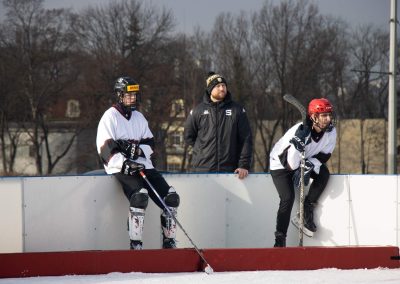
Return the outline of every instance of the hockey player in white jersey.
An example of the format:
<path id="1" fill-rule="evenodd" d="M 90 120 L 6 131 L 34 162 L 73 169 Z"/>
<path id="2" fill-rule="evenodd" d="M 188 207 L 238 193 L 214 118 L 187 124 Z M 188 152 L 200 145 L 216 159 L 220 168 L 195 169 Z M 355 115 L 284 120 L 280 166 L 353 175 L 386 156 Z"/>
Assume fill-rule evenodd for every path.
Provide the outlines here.
<path id="1" fill-rule="evenodd" d="M 301 152 L 305 150 L 305 160 L 304 183 L 307 187 L 311 178 L 313 181 L 310 186 L 308 193 L 304 201 L 304 225 L 303 232 L 310 237 L 317 229 L 313 219 L 313 211 L 319 198 L 326 186 L 329 179 L 330 174 L 326 164 L 330 157 L 335 147 L 336 141 L 336 130 L 334 125 L 333 108 L 331 103 L 326 98 L 312 99 L 308 106 L 307 124 L 299 123 L 290 128 L 278 142 L 274 146 L 270 154 L 270 172 L 275 186 L 278 192 L 280 200 L 277 216 L 274 247 L 286 247 L 286 236 L 290 220 L 291 213 L 295 198 L 295 189 L 299 189 L 300 185 L 300 170 Z"/>
<path id="2" fill-rule="evenodd" d="M 96 143 L 97 149 L 107 174 L 114 174 L 122 186 L 123 191 L 129 201 L 128 228 L 130 240 L 130 248 L 138 250 L 143 248 L 142 236 L 145 213 L 149 196 L 163 211 L 161 218 L 163 241 L 162 248 L 176 248 L 176 222 L 138 172 L 143 171 L 172 214 L 176 217 L 177 210 L 180 201 L 179 196 L 176 192 L 153 166 L 152 159 L 154 144 L 154 137 L 143 114 L 136 109 L 140 93 L 140 85 L 130 77 L 120 77 L 115 81 L 114 92 L 118 101 L 103 114 L 98 126 Z"/>

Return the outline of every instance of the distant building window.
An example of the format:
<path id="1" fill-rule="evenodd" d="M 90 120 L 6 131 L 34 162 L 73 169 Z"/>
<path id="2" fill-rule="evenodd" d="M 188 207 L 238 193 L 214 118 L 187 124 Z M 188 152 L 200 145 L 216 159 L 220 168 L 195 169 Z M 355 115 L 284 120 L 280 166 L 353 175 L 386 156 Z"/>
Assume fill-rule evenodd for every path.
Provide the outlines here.
<path id="1" fill-rule="evenodd" d="M 182 146 L 183 139 L 183 135 L 182 132 L 174 132 L 169 134 L 169 141 L 171 146 Z"/>
<path id="2" fill-rule="evenodd" d="M 80 117 L 80 105 L 78 100 L 77 100 L 72 99 L 67 101 L 66 115 L 65 116 L 69 118 L 76 118 Z"/>
<path id="3" fill-rule="evenodd" d="M 33 145 L 29 145 L 29 157 L 36 157 L 36 149 Z"/>
<path id="4" fill-rule="evenodd" d="M 185 114 L 184 111 L 184 103 L 183 99 L 177 99 L 172 102 L 171 109 L 171 117 L 183 118 Z"/>

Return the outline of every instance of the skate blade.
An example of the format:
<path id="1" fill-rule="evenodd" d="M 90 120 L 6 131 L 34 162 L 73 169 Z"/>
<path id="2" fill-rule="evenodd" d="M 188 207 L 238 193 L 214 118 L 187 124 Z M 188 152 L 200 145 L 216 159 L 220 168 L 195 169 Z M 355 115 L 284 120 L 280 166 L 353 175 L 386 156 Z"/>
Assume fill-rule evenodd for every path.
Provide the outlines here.
<path id="1" fill-rule="evenodd" d="M 298 218 L 296 217 L 298 216 L 295 216 L 291 219 L 291 223 L 298 229 L 300 229 L 300 223 Z M 309 230 L 304 226 L 303 227 L 303 234 L 310 238 L 313 237 L 314 234 L 315 233 Z"/>

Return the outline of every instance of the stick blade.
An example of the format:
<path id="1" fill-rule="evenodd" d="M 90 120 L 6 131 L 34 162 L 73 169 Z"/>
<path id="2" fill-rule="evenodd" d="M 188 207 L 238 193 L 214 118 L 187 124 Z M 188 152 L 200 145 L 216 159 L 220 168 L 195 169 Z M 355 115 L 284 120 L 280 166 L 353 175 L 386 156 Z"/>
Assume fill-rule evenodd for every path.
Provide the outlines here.
<path id="1" fill-rule="evenodd" d="M 307 117 L 307 113 L 306 109 L 295 97 L 290 94 L 285 94 L 283 97 L 284 100 L 292 105 L 300 112 L 301 116 L 303 122 L 305 122 Z"/>
<path id="2" fill-rule="evenodd" d="M 207 265 L 204 270 L 205 273 L 208 274 L 212 274 L 214 271 L 212 267 L 208 264 Z"/>

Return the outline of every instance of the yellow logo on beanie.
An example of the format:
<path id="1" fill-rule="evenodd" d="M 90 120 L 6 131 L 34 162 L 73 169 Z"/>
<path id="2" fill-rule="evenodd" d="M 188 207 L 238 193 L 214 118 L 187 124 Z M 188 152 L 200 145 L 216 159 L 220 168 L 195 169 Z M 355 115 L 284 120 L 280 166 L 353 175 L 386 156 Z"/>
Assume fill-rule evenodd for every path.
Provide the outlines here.
<path id="1" fill-rule="evenodd" d="M 217 79 L 218 82 L 223 82 L 222 76 L 218 74 L 215 74 L 207 78 L 206 82 L 207 86 L 208 87 L 213 80 L 216 79 Z"/>

